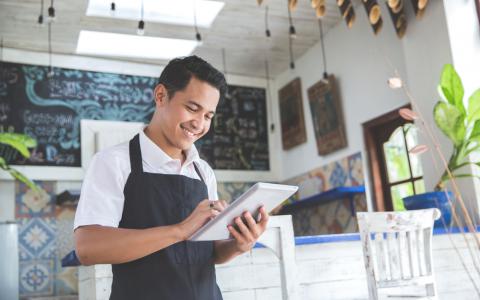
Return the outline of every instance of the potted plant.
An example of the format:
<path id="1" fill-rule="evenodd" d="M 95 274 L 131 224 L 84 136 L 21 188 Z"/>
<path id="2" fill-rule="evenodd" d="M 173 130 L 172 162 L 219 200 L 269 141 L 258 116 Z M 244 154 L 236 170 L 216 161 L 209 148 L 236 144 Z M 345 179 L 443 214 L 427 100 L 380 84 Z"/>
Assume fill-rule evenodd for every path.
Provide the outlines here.
<path id="1" fill-rule="evenodd" d="M 433 192 L 411 196 L 404 198 L 404 204 L 407 209 L 418 209 L 432 207 L 436 207 L 441 210 L 445 222 L 448 227 L 451 221 L 451 208 L 447 199 L 453 195 L 445 192 L 445 183 L 451 179 L 449 172 L 453 178 L 479 177 L 469 171 L 465 171 L 464 167 L 471 165 L 480 166 L 480 162 L 476 162 L 470 161 L 469 155 L 480 150 L 480 89 L 477 89 L 468 99 L 468 101 L 464 101 L 464 91 L 462 81 L 452 65 L 448 64 L 443 67 L 439 88 L 439 93 L 442 99 L 435 104 L 433 112 L 435 124 L 452 142 L 453 150 L 448 162 L 448 168 L 444 169 Z M 435 225 L 442 225 L 440 219 Z"/>
<path id="2" fill-rule="evenodd" d="M 0 144 L 4 144 L 12 147 L 20 153 L 23 157 L 28 158 L 30 157 L 30 152 L 28 148 L 36 147 L 37 143 L 36 143 L 35 139 L 23 134 L 13 133 L 0 133 Z M 36 184 L 34 183 L 19 171 L 9 166 L 3 157 L 0 156 L 0 168 L 9 173 L 14 178 L 24 183 L 33 190 L 37 190 Z"/>

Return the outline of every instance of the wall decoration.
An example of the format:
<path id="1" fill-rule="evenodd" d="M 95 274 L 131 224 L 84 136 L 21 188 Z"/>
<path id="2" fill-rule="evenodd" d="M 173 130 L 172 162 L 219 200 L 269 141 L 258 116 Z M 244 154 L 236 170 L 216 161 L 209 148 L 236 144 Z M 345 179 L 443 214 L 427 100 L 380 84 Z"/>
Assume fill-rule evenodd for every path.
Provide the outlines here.
<path id="1" fill-rule="evenodd" d="M 398 37 L 401 38 L 405 35 L 406 30 L 407 26 L 407 22 L 406 15 L 404 9 L 404 1 L 406 0 L 397 0 L 393 1 L 388 1 L 387 4 L 388 10 L 390 15 L 396 32 Z"/>
<path id="2" fill-rule="evenodd" d="M 301 83 L 300 78 L 296 78 L 279 90 L 279 99 L 282 134 L 282 139 L 283 149 L 286 150 L 290 149 L 298 145 L 306 142 L 306 134 L 304 116 Z"/>
<path id="3" fill-rule="evenodd" d="M 426 7 L 428 3 L 428 0 L 411 0 L 412 5 L 417 19 L 420 19 L 423 15 L 425 11 Z M 389 5 L 390 3 L 391 2 L 396 2 L 399 0 L 389 0 Z M 392 6 L 395 6 L 395 3 L 392 3 Z M 477 1 L 479 0 L 475 0 Z"/>
<path id="4" fill-rule="evenodd" d="M 12 147 L 0 145 L 0 156 L 4 157 L 9 164 L 22 165 L 81 167 L 80 119 L 128 121 L 148 123 L 154 111 L 153 91 L 158 78 L 55 68 L 55 76 L 49 77 L 49 67 L 2 62 L 0 73 L 0 132 L 12 132 L 25 133 L 36 139 L 38 143 L 29 159 L 23 159 Z M 207 135 L 200 140 L 200 155 L 215 169 L 269 170 L 269 156 L 265 89 L 253 87 L 229 86 L 229 92 L 234 98 L 219 102 L 217 109 L 218 117 L 214 118 L 215 124 Z"/>
<path id="5" fill-rule="evenodd" d="M 360 152 L 356 153 L 312 170 L 306 173 L 287 180 L 283 184 L 299 185 L 299 190 L 294 196 L 289 199 L 287 203 L 291 203 L 334 188 L 353 186 L 359 186 L 364 184 L 362 157 Z M 351 202 L 349 198 L 329 202 L 316 206 L 310 206 L 292 213 L 292 219 L 294 230 L 296 236 L 345 233 L 354 232 L 358 231 L 355 218 L 351 212 Z M 355 211 L 367 211 L 367 206 L 365 194 L 356 194 L 353 199 L 353 203 Z"/>
<path id="6" fill-rule="evenodd" d="M 320 155 L 326 155 L 342 148 L 346 147 L 347 143 L 342 108 L 337 90 L 335 77 L 330 74 L 327 81 L 321 80 L 308 89 L 308 94 L 310 107 L 317 145 L 318 153 Z"/>
<path id="7" fill-rule="evenodd" d="M 311 0 L 311 5 L 314 10 L 315 8 L 316 16 L 317 18 L 321 18 L 325 16 L 326 11 L 326 7 L 325 0 Z"/>
<path id="8" fill-rule="evenodd" d="M 339 7 L 342 18 L 345 19 L 348 28 L 352 27 L 355 20 L 355 14 L 353 6 L 351 0 L 337 0 L 337 4 Z"/>
<path id="9" fill-rule="evenodd" d="M 382 28 L 383 22 L 381 15 L 381 9 L 377 1 L 378 0 L 362 0 L 363 3 L 370 23 L 375 34 L 378 34 Z"/>

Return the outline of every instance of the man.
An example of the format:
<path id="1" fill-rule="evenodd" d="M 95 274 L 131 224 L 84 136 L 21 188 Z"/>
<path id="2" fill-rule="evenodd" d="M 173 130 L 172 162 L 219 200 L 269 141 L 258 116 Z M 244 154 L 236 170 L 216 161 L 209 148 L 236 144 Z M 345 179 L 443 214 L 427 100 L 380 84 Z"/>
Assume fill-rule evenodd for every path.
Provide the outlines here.
<path id="1" fill-rule="evenodd" d="M 93 158 L 85 177 L 75 219 L 76 252 L 82 265 L 112 264 L 113 280 L 110 299 L 222 299 L 216 280 L 214 264 L 224 263 L 252 248 L 258 238 L 266 229 L 268 215 L 264 208 L 260 208 L 260 223 L 248 213 L 235 219 L 237 228 L 228 227 L 233 240 L 209 242 L 191 242 L 187 240 L 194 232 L 225 208 L 225 201 L 211 201 L 218 199 L 214 173 L 205 161 L 201 160 L 193 143 L 208 132 L 219 100 L 223 98 L 226 91 L 226 81 L 221 73 L 199 57 L 192 56 L 173 60 L 164 68 L 154 92 L 155 111 L 149 125 L 130 141 L 99 152 Z"/>

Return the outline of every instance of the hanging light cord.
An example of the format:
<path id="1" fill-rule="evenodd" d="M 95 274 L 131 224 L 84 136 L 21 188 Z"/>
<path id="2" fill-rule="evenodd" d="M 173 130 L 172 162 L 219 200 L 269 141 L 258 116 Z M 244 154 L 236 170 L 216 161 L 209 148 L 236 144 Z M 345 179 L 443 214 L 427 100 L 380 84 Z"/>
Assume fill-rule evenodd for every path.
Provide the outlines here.
<path id="1" fill-rule="evenodd" d="M 290 61 L 290 68 L 293 69 L 295 68 L 293 52 L 293 47 L 292 43 L 293 45 L 292 37 L 289 36 L 289 45 Z"/>
<path id="2" fill-rule="evenodd" d="M 44 0 L 41 0 L 40 12 L 39 16 L 43 16 L 44 4 Z"/>
<path id="3" fill-rule="evenodd" d="M 270 77 L 269 66 L 267 56 L 265 59 L 265 71 L 267 83 L 267 87 L 268 99 L 270 99 L 271 100 L 266 102 L 268 103 L 271 103 L 272 99 L 270 84 Z M 275 128 L 274 122 L 273 119 L 273 113 L 272 109 L 273 109 L 272 105 L 269 110 L 270 122 L 270 128 L 271 132 L 273 132 Z"/>
<path id="4" fill-rule="evenodd" d="M 324 79 L 326 79 L 328 78 L 327 67 L 326 56 L 324 44 L 324 38 L 322 20 L 318 18 L 318 22 L 320 31 L 320 37 L 322 52 L 322 56 L 323 60 L 324 70 L 323 75 Z"/>
<path id="5" fill-rule="evenodd" d="M 290 26 L 293 27 L 293 22 L 290 9 L 288 6 L 288 2 L 287 0 L 287 5 L 288 17 Z"/>
<path id="6" fill-rule="evenodd" d="M 141 19 L 143 22 L 144 18 L 144 1 L 142 0 L 141 3 Z"/>
<path id="7" fill-rule="evenodd" d="M 3 55 L 4 41 L 3 36 L 0 40 L 0 61 L 3 62 Z"/>
<path id="8" fill-rule="evenodd" d="M 51 34 L 51 23 L 48 23 L 48 43 L 49 61 L 49 74 L 47 75 L 51 76 L 53 75 L 52 58 L 52 51 Z"/>
<path id="9" fill-rule="evenodd" d="M 267 37 L 270 37 L 271 35 L 271 33 L 269 29 L 268 18 L 269 7 L 270 6 L 266 5 L 265 10 L 265 29 L 266 27 L 265 32 Z"/>
<path id="10" fill-rule="evenodd" d="M 197 22 L 197 15 L 196 4 L 196 0 L 193 0 L 193 11 L 194 23 L 194 27 L 196 35 L 196 37 L 197 41 L 201 41 L 201 35 L 198 29 Z"/>
<path id="11" fill-rule="evenodd" d="M 296 36 L 296 32 L 295 28 L 293 24 L 293 20 L 291 15 L 291 11 L 287 0 L 287 5 L 288 17 L 290 25 L 289 30 L 289 34 L 291 38 L 295 38 Z"/>

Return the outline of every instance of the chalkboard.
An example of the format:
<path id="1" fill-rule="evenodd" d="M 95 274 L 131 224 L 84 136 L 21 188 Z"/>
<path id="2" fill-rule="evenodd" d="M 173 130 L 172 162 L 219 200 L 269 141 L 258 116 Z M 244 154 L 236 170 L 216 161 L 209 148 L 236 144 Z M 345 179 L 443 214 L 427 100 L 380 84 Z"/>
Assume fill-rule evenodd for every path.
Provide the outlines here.
<path id="1" fill-rule="evenodd" d="M 199 140 L 196 144 L 202 157 L 209 162 L 214 169 L 260 170 L 269 170 L 269 156 L 265 89 L 261 88 L 247 87 L 229 85 L 227 97 L 217 108 L 213 124 L 213 129 L 203 138 Z"/>
<path id="2" fill-rule="evenodd" d="M 128 121 L 148 123 L 154 111 L 153 92 L 157 79 L 153 77 L 134 76 L 59 68 L 54 68 L 55 76 L 47 78 L 48 67 L 0 62 L 0 132 L 16 132 L 28 134 L 37 140 L 38 146 L 32 150 L 32 158 L 24 159 L 11 148 L 0 144 L 0 155 L 10 163 L 20 165 L 65 166 L 81 167 L 80 134 L 80 119 Z M 197 143 L 201 156 L 216 169 L 269 170 L 268 147 L 268 134 L 266 130 L 266 112 L 265 89 L 235 86 L 230 86 L 230 97 L 219 104 L 213 127 L 208 134 Z"/>
<path id="3" fill-rule="evenodd" d="M 87 119 L 134 121 L 147 122 L 154 111 L 153 94 L 153 88 L 156 82 L 155 78 L 93 72 L 56 68 L 54 76 L 47 78 L 48 68 L 42 66 L 24 65 L 9 63 L 2 63 L 0 70 L 0 131 L 25 133 L 37 140 L 39 146 L 33 150 L 31 158 L 27 160 L 22 159 L 18 154 L 7 147 L 2 147 L 0 154 L 6 158 L 10 163 L 32 165 L 81 166 L 80 141 L 80 119 Z"/>

